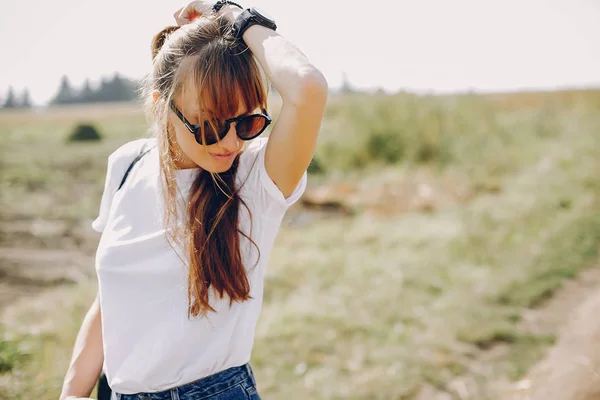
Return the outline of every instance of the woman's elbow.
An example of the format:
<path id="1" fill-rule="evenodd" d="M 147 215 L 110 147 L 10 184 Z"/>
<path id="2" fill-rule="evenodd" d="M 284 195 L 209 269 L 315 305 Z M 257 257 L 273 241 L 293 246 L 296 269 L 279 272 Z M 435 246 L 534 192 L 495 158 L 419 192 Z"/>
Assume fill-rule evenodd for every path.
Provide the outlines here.
<path id="1" fill-rule="evenodd" d="M 297 76 L 294 95 L 290 100 L 294 105 L 303 106 L 309 104 L 313 106 L 319 106 L 324 107 L 327 100 L 328 92 L 328 83 L 322 72 L 313 66 L 308 66 L 299 70 Z"/>
<path id="2" fill-rule="evenodd" d="M 309 72 L 305 72 L 302 79 L 303 95 L 306 98 L 316 100 L 326 100 L 328 93 L 328 83 L 325 77 L 319 69 L 312 67 Z"/>

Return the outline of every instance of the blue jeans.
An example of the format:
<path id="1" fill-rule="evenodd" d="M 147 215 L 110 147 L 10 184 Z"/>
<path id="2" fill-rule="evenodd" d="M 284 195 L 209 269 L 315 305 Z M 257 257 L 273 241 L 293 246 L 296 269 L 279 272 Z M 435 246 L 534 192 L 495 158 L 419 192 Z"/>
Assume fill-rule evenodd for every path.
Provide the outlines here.
<path id="1" fill-rule="evenodd" d="M 231 368 L 201 379 L 175 388 L 160 392 L 149 393 L 123 394 L 116 393 L 117 400 L 261 400 L 256 389 L 256 384 L 252 370 L 249 364 L 245 365 Z"/>

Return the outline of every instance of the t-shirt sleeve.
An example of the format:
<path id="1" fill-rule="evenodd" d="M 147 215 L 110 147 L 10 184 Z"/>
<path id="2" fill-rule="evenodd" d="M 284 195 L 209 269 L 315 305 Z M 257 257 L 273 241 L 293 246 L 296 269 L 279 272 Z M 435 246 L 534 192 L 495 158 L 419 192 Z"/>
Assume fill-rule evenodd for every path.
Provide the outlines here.
<path id="1" fill-rule="evenodd" d="M 260 138 L 253 141 L 240 157 L 240 163 L 237 175 L 241 186 L 241 190 L 249 196 L 253 201 L 263 212 L 267 212 L 274 207 L 280 210 L 285 210 L 300 199 L 306 188 L 307 184 L 307 173 L 305 171 L 291 195 L 286 198 L 268 174 L 265 167 L 265 153 L 267 146 L 268 138 Z"/>
<path id="2" fill-rule="evenodd" d="M 97 232 L 102 232 L 107 224 L 113 197 L 116 192 L 121 181 L 128 167 L 138 154 L 142 145 L 149 139 L 139 139 L 127 143 L 121 146 L 108 156 L 107 165 L 107 169 L 103 193 L 101 199 L 98 215 L 91 225 L 93 230 Z"/>

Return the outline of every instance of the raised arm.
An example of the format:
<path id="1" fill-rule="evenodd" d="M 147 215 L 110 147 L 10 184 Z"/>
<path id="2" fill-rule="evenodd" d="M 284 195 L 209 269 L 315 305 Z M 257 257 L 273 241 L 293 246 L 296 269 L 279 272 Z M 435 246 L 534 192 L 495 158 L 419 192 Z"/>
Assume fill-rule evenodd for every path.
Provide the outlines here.
<path id="1" fill-rule="evenodd" d="M 306 170 L 314 154 L 317 138 L 327 99 L 328 85 L 322 74 L 307 58 L 303 53 L 290 42 L 276 32 L 259 25 L 254 25 L 244 32 L 243 39 L 253 53 L 280 94 L 283 102 L 281 111 L 271 133 L 265 154 L 265 167 L 268 174 L 286 197 L 290 195 Z"/>

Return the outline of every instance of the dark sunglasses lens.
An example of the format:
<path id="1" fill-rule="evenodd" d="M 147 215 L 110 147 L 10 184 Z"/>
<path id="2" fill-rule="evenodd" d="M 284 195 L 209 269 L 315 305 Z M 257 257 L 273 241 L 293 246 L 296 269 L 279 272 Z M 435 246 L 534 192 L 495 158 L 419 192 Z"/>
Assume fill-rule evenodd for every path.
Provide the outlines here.
<path id="1" fill-rule="evenodd" d="M 262 132 L 265 127 L 267 123 L 267 119 L 265 117 L 256 115 L 258 116 L 249 116 L 238 121 L 236 126 L 238 135 L 241 139 L 250 139 Z"/>
<path id="2" fill-rule="evenodd" d="M 198 124 L 193 126 L 196 132 L 197 143 L 202 143 L 206 145 L 211 145 L 216 143 L 220 140 L 217 132 L 222 130 L 222 128 L 218 122 L 219 121 L 212 121 L 212 123 L 208 121 L 204 121 L 204 138 L 202 137 L 202 133 Z"/>

